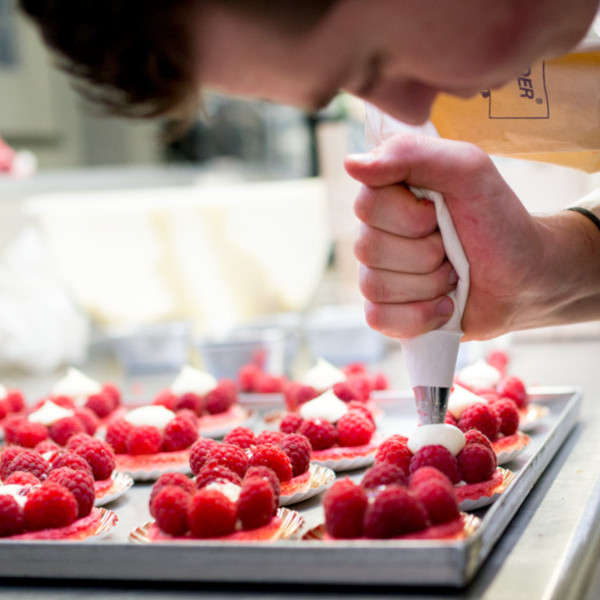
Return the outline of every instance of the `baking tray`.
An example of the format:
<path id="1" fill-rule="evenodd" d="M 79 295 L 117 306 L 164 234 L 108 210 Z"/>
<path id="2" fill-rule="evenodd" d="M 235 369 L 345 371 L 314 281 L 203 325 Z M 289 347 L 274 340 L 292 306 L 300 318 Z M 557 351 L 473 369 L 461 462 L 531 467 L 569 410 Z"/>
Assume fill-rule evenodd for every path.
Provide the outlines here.
<path id="1" fill-rule="evenodd" d="M 120 521 L 113 534 L 101 541 L 73 542 L 20 542 L 0 541 L 0 577 L 119 581 L 209 582 L 279 584 L 326 584 L 464 586 L 471 580 L 544 470 L 577 423 L 582 395 L 577 388 L 532 388 L 532 402 L 548 405 L 549 413 L 536 429 L 530 432 L 531 442 L 525 453 L 507 466 L 517 475 L 505 493 L 491 506 L 476 513 L 483 519 L 478 530 L 466 540 L 458 542 L 388 540 L 384 541 L 364 540 L 329 542 L 293 540 L 274 542 L 251 542 L 231 544 L 214 541 L 150 544 L 136 544 L 128 541 L 128 532 L 149 519 L 147 504 L 151 484 L 137 484 L 112 506 Z M 381 399 L 386 412 L 386 434 L 405 428 L 414 414 L 413 402 L 408 393 L 388 393 Z M 323 519 L 319 499 L 313 499 L 295 507 L 305 518 L 308 528 Z"/>

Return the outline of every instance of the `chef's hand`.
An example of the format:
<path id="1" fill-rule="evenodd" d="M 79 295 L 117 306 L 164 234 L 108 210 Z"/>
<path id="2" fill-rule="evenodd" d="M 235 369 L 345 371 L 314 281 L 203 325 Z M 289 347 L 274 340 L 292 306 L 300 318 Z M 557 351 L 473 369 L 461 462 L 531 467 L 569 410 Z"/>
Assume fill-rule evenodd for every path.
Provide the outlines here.
<path id="1" fill-rule="evenodd" d="M 388 140 L 369 154 L 348 156 L 345 163 L 348 174 L 364 184 L 355 203 L 355 213 L 362 222 L 354 253 L 361 264 L 360 287 L 366 301 L 366 319 L 372 328 L 392 337 L 412 337 L 442 326 L 452 314 L 453 306 L 448 294 L 456 285 L 456 273 L 446 258 L 432 202 L 414 197 L 407 186 L 427 188 L 443 194 L 470 266 L 470 287 L 462 322 L 465 339 L 487 339 L 513 330 L 587 319 L 592 308 L 577 316 L 577 296 L 581 297 L 579 265 L 593 248 L 587 250 L 573 239 L 579 232 L 599 250 L 600 236 L 586 219 L 574 213 L 564 212 L 552 217 L 533 217 L 526 210 L 485 153 L 474 145 L 437 138 L 401 134 Z M 600 295 L 600 260 L 596 258 L 596 288 L 588 291 Z"/>

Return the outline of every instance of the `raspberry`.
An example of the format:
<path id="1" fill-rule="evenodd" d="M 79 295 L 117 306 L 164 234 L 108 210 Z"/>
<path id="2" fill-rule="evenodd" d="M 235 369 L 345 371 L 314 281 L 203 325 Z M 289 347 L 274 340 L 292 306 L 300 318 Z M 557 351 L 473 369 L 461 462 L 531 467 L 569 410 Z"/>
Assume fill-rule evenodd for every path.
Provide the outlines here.
<path id="1" fill-rule="evenodd" d="M 127 441 L 129 433 L 131 432 L 134 426 L 123 418 L 119 418 L 110 421 L 107 425 L 105 438 L 107 443 L 111 446 L 115 453 L 120 454 L 127 454 Z"/>
<path id="2" fill-rule="evenodd" d="M 78 508 L 74 495 L 66 488 L 55 483 L 49 483 L 35 489 L 28 494 L 24 509 L 24 519 L 25 529 L 31 531 L 68 526 L 76 520 Z"/>
<path id="3" fill-rule="evenodd" d="M 261 394 L 271 394 L 283 392 L 286 382 L 284 377 L 267 373 L 260 371 L 255 379 L 255 392 Z"/>
<path id="4" fill-rule="evenodd" d="M 101 393 L 110 399 L 112 404 L 112 410 L 116 409 L 121 403 L 121 393 L 119 389 L 115 384 L 110 383 L 106 383 L 102 385 Z"/>
<path id="5" fill-rule="evenodd" d="M 308 438 L 313 450 L 320 450 L 330 448 L 336 444 L 337 440 L 337 430 L 333 424 L 323 419 L 314 418 L 304 420 L 297 432 L 304 435 Z"/>
<path id="6" fill-rule="evenodd" d="M 18 416 L 11 416 L 6 418 L 3 424 L 4 434 L 5 439 L 6 443 L 11 444 L 18 444 L 18 431 L 23 422 L 27 421 L 26 417 Z"/>
<path id="7" fill-rule="evenodd" d="M 153 508 L 152 513 L 156 521 L 157 526 L 165 533 L 175 536 L 182 536 L 188 531 L 188 511 L 192 497 L 191 493 L 179 486 L 175 485 L 165 485 L 158 490 L 153 500 Z"/>
<path id="8" fill-rule="evenodd" d="M 26 450 L 24 448 L 17 446 L 6 446 L 2 451 L 0 457 L 0 479 L 5 480 L 9 474 L 8 470 L 11 462 L 17 455 L 22 453 Z"/>
<path id="9" fill-rule="evenodd" d="M 494 389 L 490 388 L 486 388 L 484 389 L 480 389 L 476 390 L 476 395 L 488 401 L 488 403 L 494 401 L 499 400 L 500 396 L 498 392 Z"/>
<path id="10" fill-rule="evenodd" d="M 264 430 L 257 436 L 256 440 L 255 445 L 261 445 L 267 443 L 278 445 L 281 441 L 285 435 L 283 432 L 271 430 Z"/>
<path id="11" fill-rule="evenodd" d="M 358 411 L 364 416 L 375 426 L 375 419 L 370 409 L 364 404 L 358 401 L 352 401 L 348 403 L 348 409 L 351 411 Z"/>
<path id="12" fill-rule="evenodd" d="M 412 455 L 406 443 L 393 437 L 385 440 L 380 444 L 376 452 L 375 459 L 375 463 L 390 463 L 403 469 L 406 474 L 408 474 Z"/>
<path id="13" fill-rule="evenodd" d="M 228 481 L 237 485 L 241 485 L 242 479 L 240 476 L 228 467 L 224 465 L 212 462 L 209 462 L 201 468 L 196 477 L 195 482 L 196 489 L 200 489 L 206 487 L 209 483 L 218 482 L 226 482 Z"/>
<path id="14" fill-rule="evenodd" d="M 365 490 L 347 478 L 335 482 L 324 495 L 323 504 L 325 516 L 325 526 L 328 533 L 331 537 L 345 539 L 358 538 L 363 535 L 363 521 L 368 501 Z"/>
<path id="15" fill-rule="evenodd" d="M 93 472 L 91 466 L 86 459 L 81 456 L 70 451 L 63 451 L 52 461 L 52 469 L 57 469 L 67 467 L 73 470 L 87 473 L 93 477 Z"/>
<path id="16" fill-rule="evenodd" d="M 208 462 L 212 463 L 215 462 L 227 467 L 241 477 L 243 477 L 249 465 L 249 461 L 245 452 L 236 446 L 229 444 L 221 443 L 212 447 L 208 456 Z"/>
<path id="17" fill-rule="evenodd" d="M 190 450 L 190 456 L 189 460 L 190 468 L 193 474 L 196 476 L 204 464 L 211 450 L 217 443 L 215 440 L 207 438 L 199 438 L 192 446 Z"/>
<path id="18" fill-rule="evenodd" d="M 382 373 L 376 373 L 373 379 L 373 383 L 372 385 L 373 389 L 379 391 L 388 389 L 389 383 L 387 377 Z"/>
<path id="19" fill-rule="evenodd" d="M 456 493 L 452 487 L 439 480 L 431 479 L 421 483 L 414 488 L 413 492 L 418 501 L 424 506 L 430 521 L 434 524 L 444 523 L 456 519 L 460 513 Z"/>
<path id="20" fill-rule="evenodd" d="M 84 406 L 92 411 L 101 419 L 105 418 L 113 411 L 114 403 L 111 398 L 102 393 L 97 393 L 89 396 L 86 401 Z"/>
<path id="21" fill-rule="evenodd" d="M 165 427 L 163 443 L 163 449 L 168 452 L 182 450 L 191 446 L 198 438 L 198 430 L 187 419 L 175 416 Z"/>
<path id="22" fill-rule="evenodd" d="M 427 482 L 431 480 L 435 480 L 453 489 L 453 484 L 449 478 L 442 472 L 438 469 L 432 466 L 425 466 L 419 468 L 412 472 L 409 478 L 409 486 L 411 490 L 417 487 L 422 483 Z"/>
<path id="23" fill-rule="evenodd" d="M 519 422 L 519 415 L 517 406 L 515 402 L 508 398 L 502 398 L 491 403 L 490 405 L 500 421 L 500 432 L 504 435 L 512 435 L 518 430 Z"/>
<path id="24" fill-rule="evenodd" d="M 8 404 L 9 408 L 9 412 L 15 413 L 23 411 L 25 408 L 25 403 L 23 395 L 20 391 L 8 389 L 5 399 Z"/>
<path id="25" fill-rule="evenodd" d="M 365 364 L 361 362 L 353 362 L 346 365 L 342 368 L 343 373 L 347 376 L 358 375 L 367 375 L 367 368 Z"/>
<path id="26" fill-rule="evenodd" d="M 74 416 L 68 416 L 60 419 L 49 426 L 49 434 L 51 439 L 61 446 L 66 445 L 70 437 L 78 433 L 84 432 L 84 427 L 80 420 Z"/>
<path id="27" fill-rule="evenodd" d="M 510 376 L 502 379 L 497 386 L 497 390 L 501 397 L 506 397 L 516 402 L 518 408 L 524 408 L 529 402 L 529 397 L 524 384 L 522 380 L 514 376 Z"/>
<path id="28" fill-rule="evenodd" d="M 159 476 L 158 478 L 152 487 L 149 502 L 149 506 L 150 514 L 155 518 L 154 507 L 154 500 L 159 491 L 166 486 L 174 486 L 182 488 L 187 494 L 192 494 L 196 491 L 196 487 L 193 480 L 192 480 L 184 474 L 179 472 L 168 472 Z"/>
<path id="29" fill-rule="evenodd" d="M 251 457 L 250 462 L 251 466 L 266 466 L 274 471 L 280 481 L 287 481 L 293 477 L 292 465 L 290 459 L 284 451 L 278 446 L 274 444 L 266 443 L 256 447 Z"/>
<path id="30" fill-rule="evenodd" d="M 192 411 L 199 416 L 203 415 L 204 409 L 204 401 L 202 397 L 197 394 L 190 392 L 183 394 L 175 399 L 174 411 L 185 409 L 187 409 Z"/>
<path id="31" fill-rule="evenodd" d="M 168 388 L 158 393 L 152 402 L 153 405 L 161 405 L 168 409 L 172 411 L 176 411 L 176 396 Z M 195 414 L 195 406 L 193 410 Z"/>
<path id="32" fill-rule="evenodd" d="M 0 420 L 1 420 L 7 417 L 7 416 L 10 412 L 10 407 L 8 403 L 4 398 L 0 399 Z"/>
<path id="33" fill-rule="evenodd" d="M 226 443 L 235 445 L 243 449 L 247 449 L 256 443 L 256 437 L 253 431 L 246 427 L 239 426 L 233 429 L 224 436 L 223 441 Z"/>
<path id="34" fill-rule="evenodd" d="M 85 407 L 75 408 L 75 417 L 79 419 L 83 426 L 86 433 L 93 436 L 97 429 L 99 425 L 99 419 L 95 412 Z"/>
<path id="35" fill-rule="evenodd" d="M 86 433 L 82 432 L 74 435 L 69 439 L 66 445 L 66 449 L 72 451 L 76 449 L 79 445 L 87 443 L 94 439 L 96 439 Z"/>
<path id="36" fill-rule="evenodd" d="M 491 406 L 486 403 L 481 402 L 470 405 L 463 411 L 458 421 L 458 427 L 464 432 L 470 429 L 476 429 L 482 432 L 492 441 L 497 438 L 500 428 L 500 421 Z"/>
<path id="37" fill-rule="evenodd" d="M 26 421 L 23 421 L 16 431 L 17 443 L 26 448 L 34 448 L 41 442 L 47 439 L 49 435 L 47 427 L 43 424 Z"/>
<path id="38" fill-rule="evenodd" d="M 237 511 L 243 530 L 255 529 L 269 523 L 277 507 L 274 492 L 269 482 L 261 477 L 253 476 L 255 477 L 247 477 L 243 479 L 240 495 L 237 504 Z"/>
<path id="39" fill-rule="evenodd" d="M 432 466 L 436 468 L 446 475 L 450 480 L 454 484 L 458 483 L 461 479 L 456 458 L 442 445 L 429 445 L 421 448 L 413 457 L 410 463 L 410 473 L 412 473 L 422 466 Z"/>
<path id="40" fill-rule="evenodd" d="M 476 429 L 471 429 L 465 432 L 465 445 L 476 443 L 482 444 L 486 446 L 493 451 L 493 447 L 489 439 L 481 432 Z"/>
<path id="41" fill-rule="evenodd" d="M 246 472 L 244 478 L 255 477 L 261 477 L 269 482 L 273 490 L 277 505 L 279 504 L 280 490 L 280 480 L 272 469 L 264 466 L 250 466 Z"/>
<path id="42" fill-rule="evenodd" d="M 76 471 L 67 467 L 62 467 L 57 469 L 52 470 L 47 478 L 46 483 L 53 482 L 63 486 L 71 492 L 75 498 L 78 507 L 77 518 L 81 518 L 89 515 L 94 505 L 95 497 L 94 481 L 91 475 L 82 471 Z"/>
<path id="43" fill-rule="evenodd" d="M 194 428 L 198 429 L 198 417 L 196 413 L 188 409 L 182 409 L 176 412 L 176 416 L 187 420 Z"/>
<path id="44" fill-rule="evenodd" d="M 461 450 L 457 456 L 458 466 L 463 480 L 468 483 L 475 483 L 487 480 L 491 478 L 495 470 L 497 460 L 494 452 L 482 444 L 473 443 L 466 446 Z"/>
<path id="45" fill-rule="evenodd" d="M 408 481 L 406 473 L 402 468 L 391 463 L 383 462 L 373 466 L 366 471 L 361 481 L 361 485 L 365 490 L 370 489 L 374 489 L 381 486 L 386 486 L 392 484 L 407 485 Z"/>
<path id="46" fill-rule="evenodd" d="M 445 416 L 444 423 L 452 425 L 458 427 L 458 422 L 456 418 L 448 411 L 447 411 Z"/>
<path id="47" fill-rule="evenodd" d="M 24 521 L 23 510 L 15 498 L 6 494 L 0 494 L 0 537 L 5 537 L 18 534 L 22 532 L 24 525 Z"/>
<path id="48" fill-rule="evenodd" d="M 285 404 L 288 411 L 293 412 L 297 411 L 300 406 L 306 402 L 318 396 L 318 392 L 313 387 L 297 382 L 290 382 L 284 389 Z"/>
<path id="49" fill-rule="evenodd" d="M 38 485 L 42 482 L 32 473 L 25 471 L 16 471 L 11 473 L 8 478 L 4 481 L 4 485 L 16 484 L 17 485 Z"/>
<path id="50" fill-rule="evenodd" d="M 192 536 L 198 538 L 207 538 L 224 536 L 233 533 L 237 519 L 236 505 L 223 494 L 217 490 L 201 489 L 192 497 L 188 510 L 188 524 Z"/>
<path id="51" fill-rule="evenodd" d="M 62 407 L 67 409 L 74 410 L 75 406 L 75 403 L 73 399 L 67 396 L 56 396 L 54 397 L 48 398 L 55 404 Z M 43 399 L 40 401 L 40 405 L 44 403 L 48 399 Z"/>
<path id="52" fill-rule="evenodd" d="M 399 485 L 390 485 L 382 490 L 368 506 L 365 513 L 364 522 L 365 535 L 369 538 L 383 539 L 390 538 L 425 529 L 428 525 L 428 517 L 425 508 L 409 490 Z"/>
<path id="53" fill-rule="evenodd" d="M 53 453 L 58 452 L 62 449 L 54 442 L 52 440 L 46 439 L 35 446 L 34 450 L 40 454 L 43 454 L 51 452 Z"/>
<path id="54" fill-rule="evenodd" d="M 281 432 L 288 434 L 291 433 L 296 433 L 303 422 L 303 418 L 299 414 L 289 412 L 285 413 L 281 420 L 279 428 Z"/>
<path id="55" fill-rule="evenodd" d="M 309 470 L 310 465 L 311 447 L 310 443 L 306 437 L 300 434 L 288 434 L 283 437 L 280 443 L 281 448 L 289 458 L 291 464 L 293 476 L 295 477 L 304 473 Z"/>
<path id="56" fill-rule="evenodd" d="M 338 442 L 340 446 L 351 447 L 366 445 L 370 442 L 375 429 L 373 423 L 366 417 L 357 411 L 350 411 L 341 417 L 337 422 Z"/>
<path id="57" fill-rule="evenodd" d="M 371 385 L 369 380 L 367 376 L 363 374 L 353 374 L 347 377 L 348 384 L 352 386 L 356 393 L 358 401 L 366 402 L 369 400 L 371 389 Z"/>
<path id="58" fill-rule="evenodd" d="M 354 388 L 348 381 L 342 381 L 344 382 L 339 382 L 333 385 L 333 391 L 336 396 L 343 401 L 347 403 L 359 400 L 359 394 Z"/>
<path id="59" fill-rule="evenodd" d="M 241 392 L 252 392 L 256 391 L 256 381 L 262 371 L 258 366 L 252 363 L 243 365 L 238 371 L 237 378 Z"/>
<path id="60" fill-rule="evenodd" d="M 503 375 L 505 374 L 506 370 L 509 360 L 508 354 L 505 352 L 500 350 L 496 350 L 489 353 L 486 362 L 497 369 Z"/>
<path id="61" fill-rule="evenodd" d="M 163 436 L 161 432 L 157 427 L 149 425 L 141 425 L 139 426 L 134 426 L 127 436 L 127 452 L 132 455 L 143 455 L 154 454 L 160 451 L 163 443 Z"/>
<path id="62" fill-rule="evenodd" d="M 235 397 L 229 388 L 219 384 L 217 387 L 207 393 L 205 397 L 205 402 L 206 410 L 211 414 L 218 414 L 226 412 L 231 407 L 235 400 Z"/>
<path id="63" fill-rule="evenodd" d="M 75 454 L 83 457 L 91 466 L 93 476 L 96 481 L 108 479 L 115 468 L 115 458 L 114 453 L 108 444 L 102 440 L 92 438 L 90 441 L 81 443 L 73 450 Z"/>
<path id="64" fill-rule="evenodd" d="M 43 482 L 50 470 L 50 463 L 39 454 L 32 450 L 25 450 L 14 457 L 5 471 L 5 476 L 7 477 L 12 473 L 16 471 L 26 471 L 31 473 Z"/>

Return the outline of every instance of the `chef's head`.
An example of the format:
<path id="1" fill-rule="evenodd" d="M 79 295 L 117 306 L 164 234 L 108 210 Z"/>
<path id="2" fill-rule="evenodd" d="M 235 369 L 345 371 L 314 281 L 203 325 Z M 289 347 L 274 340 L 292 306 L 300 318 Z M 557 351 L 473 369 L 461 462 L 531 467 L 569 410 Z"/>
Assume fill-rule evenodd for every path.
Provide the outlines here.
<path id="1" fill-rule="evenodd" d="M 20 0 L 21 7 L 40 25 L 45 40 L 64 58 L 63 66 L 82 79 L 95 84 L 94 96 L 116 112 L 141 116 L 154 116 L 192 109 L 198 102 L 200 87 L 246 97 L 261 98 L 313 110 L 323 106 L 341 89 L 365 99 L 392 115 L 413 124 L 426 120 L 435 97 L 440 91 L 466 97 L 507 82 L 535 61 L 564 54 L 584 36 L 596 13 L 599 0 L 353 0 L 80 0 Z"/>

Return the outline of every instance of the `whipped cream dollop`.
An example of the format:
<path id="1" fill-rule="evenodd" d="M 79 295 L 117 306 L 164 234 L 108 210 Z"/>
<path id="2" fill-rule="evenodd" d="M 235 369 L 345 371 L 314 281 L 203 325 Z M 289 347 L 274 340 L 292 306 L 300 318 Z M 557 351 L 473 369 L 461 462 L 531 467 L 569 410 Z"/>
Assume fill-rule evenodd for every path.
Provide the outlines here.
<path id="1" fill-rule="evenodd" d="M 475 394 L 469 390 L 457 384 L 454 384 L 449 397 L 447 410 L 450 412 L 455 419 L 459 419 L 463 411 L 469 406 L 476 403 L 485 403 L 487 400 Z"/>
<path id="2" fill-rule="evenodd" d="M 195 368 L 189 365 L 184 365 L 170 387 L 171 392 L 177 396 L 188 393 L 192 393 L 203 396 L 217 387 L 218 383 L 217 379 L 212 375 Z"/>
<path id="3" fill-rule="evenodd" d="M 443 424 L 426 424 L 419 427 L 411 434 L 407 443 L 409 449 L 414 454 L 424 447 L 432 445 L 443 445 L 452 455 L 456 456 L 464 447 L 466 442 L 464 433 L 454 425 L 442 423 Z"/>
<path id="4" fill-rule="evenodd" d="M 4 385 L 0 384 L 0 399 L 4 399 L 6 398 L 8 394 L 8 390 L 7 389 Z"/>
<path id="5" fill-rule="evenodd" d="M 318 391 L 324 391 L 336 384 L 347 380 L 346 376 L 341 370 L 322 358 L 318 358 L 316 364 L 305 373 L 302 383 L 311 386 Z"/>
<path id="6" fill-rule="evenodd" d="M 304 419 L 317 418 L 324 419 L 332 423 L 337 422 L 342 416 L 348 412 L 348 406 L 336 396 L 332 389 L 330 389 L 313 399 L 301 405 L 299 412 Z"/>
<path id="7" fill-rule="evenodd" d="M 61 406 L 48 399 L 39 408 L 28 415 L 28 421 L 35 423 L 39 423 L 43 425 L 48 426 L 63 418 L 72 416 L 76 413 L 72 410 Z"/>
<path id="8" fill-rule="evenodd" d="M 488 363 L 483 359 L 479 359 L 478 361 L 466 366 L 457 373 L 457 378 L 462 384 L 474 389 L 493 388 L 498 384 L 502 377 L 501 372 L 496 368 Z"/>
<path id="9" fill-rule="evenodd" d="M 226 481 L 215 481 L 206 485 L 204 489 L 210 489 L 218 491 L 228 498 L 228 499 L 234 503 L 237 503 L 241 491 L 241 487 L 232 482 Z"/>
<path id="10" fill-rule="evenodd" d="M 66 396 L 72 398 L 75 403 L 79 406 L 83 405 L 89 396 L 102 392 L 102 386 L 99 382 L 84 374 L 76 368 L 70 367 L 67 371 L 66 375 L 61 379 L 54 383 L 51 389 L 51 394 L 55 396 Z"/>
<path id="11" fill-rule="evenodd" d="M 6 485 L 0 485 L 0 495 L 7 495 L 13 497 L 21 507 L 25 507 L 24 506 L 27 500 L 27 492 L 34 486 L 24 486 L 16 484 L 10 484 Z"/>
<path id="12" fill-rule="evenodd" d="M 147 405 L 132 410 L 127 413 L 124 418 L 129 423 L 134 426 L 154 426 L 163 431 L 168 423 L 176 416 L 174 412 L 161 405 Z"/>

